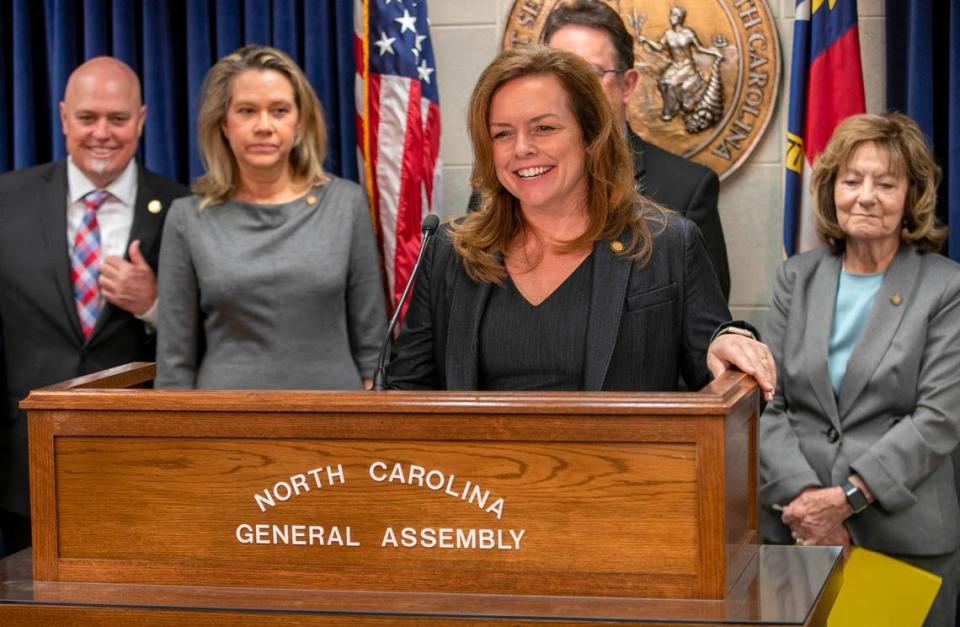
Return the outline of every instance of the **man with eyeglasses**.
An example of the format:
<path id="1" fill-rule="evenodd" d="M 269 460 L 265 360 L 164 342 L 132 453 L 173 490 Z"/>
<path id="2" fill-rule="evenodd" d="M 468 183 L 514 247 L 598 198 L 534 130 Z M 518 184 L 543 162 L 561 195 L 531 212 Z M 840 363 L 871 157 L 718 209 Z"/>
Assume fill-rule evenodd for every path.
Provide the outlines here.
<path id="1" fill-rule="evenodd" d="M 632 131 L 626 121 L 626 107 L 637 85 L 639 74 L 634 67 L 634 41 L 618 14 L 605 3 L 595 0 L 574 0 L 557 5 L 548 17 L 541 32 L 541 41 L 547 45 L 576 54 L 594 66 L 603 88 L 622 124 L 632 150 L 635 174 L 640 191 L 661 204 L 676 210 L 697 224 L 701 231 L 725 298 L 729 298 L 730 280 L 726 248 L 718 208 L 719 178 L 710 168 L 689 161 L 643 140 Z"/>

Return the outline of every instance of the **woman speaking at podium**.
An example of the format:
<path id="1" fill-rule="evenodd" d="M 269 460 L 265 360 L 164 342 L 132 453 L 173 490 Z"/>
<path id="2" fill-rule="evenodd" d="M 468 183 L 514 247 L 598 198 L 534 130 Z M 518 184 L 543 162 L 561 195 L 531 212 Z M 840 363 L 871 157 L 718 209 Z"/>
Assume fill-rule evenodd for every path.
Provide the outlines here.
<path id="1" fill-rule="evenodd" d="M 327 175 L 322 168 L 326 145 L 326 130 L 319 101 L 299 67 L 281 51 L 261 46 L 247 46 L 223 58 L 212 67 L 204 81 L 198 126 L 199 145 L 208 172 L 193 184 L 195 196 L 175 201 L 167 218 L 160 261 L 157 372 L 157 387 L 355 389 L 372 376 L 385 326 L 385 309 L 375 242 L 365 197 L 359 185 Z"/>
<path id="2" fill-rule="evenodd" d="M 475 155 L 472 183 L 482 196 L 481 208 L 455 224 L 445 226 L 429 244 L 387 376 L 387 387 L 413 389 L 500 390 L 675 390 L 681 374 L 689 389 L 698 389 L 731 364 L 753 375 L 766 394 L 773 391 L 775 368 L 767 348 L 731 318 L 696 225 L 637 194 L 627 145 L 592 66 L 572 54 L 542 47 L 505 51 L 483 72 L 473 93 L 467 121 Z"/>

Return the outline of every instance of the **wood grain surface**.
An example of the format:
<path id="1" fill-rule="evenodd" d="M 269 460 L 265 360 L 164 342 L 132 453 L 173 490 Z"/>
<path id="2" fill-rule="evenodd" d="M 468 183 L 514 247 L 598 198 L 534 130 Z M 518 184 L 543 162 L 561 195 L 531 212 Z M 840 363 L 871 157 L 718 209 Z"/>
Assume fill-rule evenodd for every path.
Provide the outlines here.
<path id="1" fill-rule="evenodd" d="M 598 595 L 719 600 L 735 584 L 755 550 L 755 455 L 757 390 L 744 375 L 729 375 L 697 394 L 461 394 L 457 393 L 177 392 L 141 389 L 103 389 L 95 376 L 38 391 L 28 397 L 34 518 L 35 572 L 37 580 L 375 590 Z M 132 366 L 103 376 L 140 385 L 153 366 Z"/>

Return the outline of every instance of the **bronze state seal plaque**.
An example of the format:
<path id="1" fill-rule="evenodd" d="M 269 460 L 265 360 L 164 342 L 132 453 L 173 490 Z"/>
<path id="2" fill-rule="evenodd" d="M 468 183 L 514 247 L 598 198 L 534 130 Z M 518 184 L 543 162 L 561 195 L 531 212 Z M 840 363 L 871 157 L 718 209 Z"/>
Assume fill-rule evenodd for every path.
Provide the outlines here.
<path id="1" fill-rule="evenodd" d="M 641 77 L 628 108 L 629 124 L 639 135 L 671 151 L 712 168 L 723 179 L 742 165 L 761 139 L 773 113 L 779 88 L 780 56 L 776 26 L 765 0 L 603 0 L 619 13 L 634 40 L 635 66 Z M 538 42 L 543 24 L 550 12 L 564 0 L 516 0 L 510 13 L 503 39 L 504 48 Z"/>

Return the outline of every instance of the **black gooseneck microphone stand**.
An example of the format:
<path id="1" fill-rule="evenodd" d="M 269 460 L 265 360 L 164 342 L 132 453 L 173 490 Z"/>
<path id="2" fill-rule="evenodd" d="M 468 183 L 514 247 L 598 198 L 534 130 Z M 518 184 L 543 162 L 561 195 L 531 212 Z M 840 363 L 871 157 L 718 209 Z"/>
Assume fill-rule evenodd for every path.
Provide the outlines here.
<path id="1" fill-rule="evenodd" d="M 428 243 L 431 238 L 435 233 L 439 225 L 439 217 L 435 214 L 429 214 L 423 218 L 421 229 L 422 235 L 421 243 L 417 258 L 388 326 L 379 354 L 378 363 L 373 382 L 373 390 L 379 391 L 385 389 L 385 365 L 387 349 L 390 345 L 393 331 L 396 326 L 403 307 L 418 271 Z"/>

